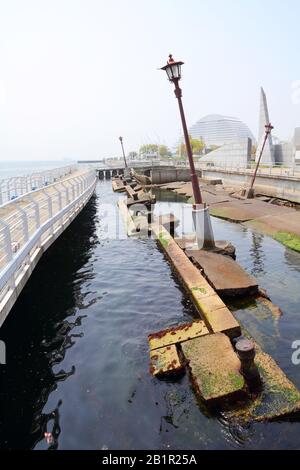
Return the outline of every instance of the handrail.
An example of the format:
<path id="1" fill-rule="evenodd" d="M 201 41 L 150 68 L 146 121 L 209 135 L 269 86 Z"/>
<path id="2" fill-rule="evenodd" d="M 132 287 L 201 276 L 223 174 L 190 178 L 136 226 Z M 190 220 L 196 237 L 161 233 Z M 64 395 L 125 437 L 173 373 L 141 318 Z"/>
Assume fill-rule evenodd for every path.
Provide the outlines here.
<path id="1" fill-rule="evenodd" d="M 12 177 L 0 180 L 0 207 L 6 203 L 16 199 L 28 193 L 50 185 L 62 178 L 72 174 L 76 170 L 77 166 L 75 165 L 67 165 L 69 166 L 55 168 L 51 170 L 47 170 L 42 172 L 36 172 L 21 176 Z"/>
<path id="2" fill-rule="evenodd" d="M 18 255 L 13 257 L 9 263 L 0 273 L 0 290 L 3 289 L 10 279 L 11 277 L 20 267 L 43 234 L 61 218 L 77 203 L 79 199 L 84 199 L 85 195 L 88 194 L 93 187 L 96 182 L 92 181 L 82 194 L 58 212 L 50 219 L 49 219 L 40 226 L 31 237 L 23 246 L 18 253 Z"/>

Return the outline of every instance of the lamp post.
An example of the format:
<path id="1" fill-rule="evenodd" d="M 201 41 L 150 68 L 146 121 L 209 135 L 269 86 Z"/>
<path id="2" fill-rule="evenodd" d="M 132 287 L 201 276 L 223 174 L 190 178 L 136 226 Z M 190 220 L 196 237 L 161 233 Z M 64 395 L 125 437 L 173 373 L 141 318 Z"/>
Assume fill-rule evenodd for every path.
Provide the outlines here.
<path id="1" fill-rule="evenodd" d="M 175 88 L 174 92 L 178 102 L 186 148 L 189 164 L 194 198 L 193 211 L 193 219 L 196 233 L 197 243 L 200 250 L 201 248 L 208 249 L 215 248 L 214 238 L 208 209 L 204 203 L 203 205 L 202 197 L 196 172 L 194 163 L 192 150 L 188 132 L 182 100 L 182 91 L 179 86 L 179 82 L 181 78 L 181 67 L 184 63 L 180 61 L 175 61 L 170 53 L 167 64 L 160 69 L 163 70 L 167 73 L 168 80 L 174 84 Z"/>
<path id="2" fill-rule="evenodd" d="M 121 144 L 123 157 L 125 165 L 125 169 L 126 168 L 128 167 L 125 155 L 124 147 L 123 142 L 123 138 L 121 135 L 119 138 Z"/>
<path id="3" fill-rule="evenodd" d="M 271 132 L 274 128 L 271 124 L 272 123 L 269 123 L 265 125 L 265 135 L 263 143 L 261 150 L 255 169 L 251 182 L 250 187 L 248 191 L 248 198 L 253 198 L 254 195 L 253 188 L 257 173 L 258 169 L 263 153 L 267 140 L 268 139 Z"/>

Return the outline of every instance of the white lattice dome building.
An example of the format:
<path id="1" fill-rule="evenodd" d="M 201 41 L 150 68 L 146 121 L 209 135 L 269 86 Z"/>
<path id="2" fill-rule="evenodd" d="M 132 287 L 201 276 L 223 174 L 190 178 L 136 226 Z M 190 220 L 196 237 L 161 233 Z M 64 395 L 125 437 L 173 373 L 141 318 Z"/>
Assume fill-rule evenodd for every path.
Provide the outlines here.
<path id="1" fill-rule="evenodd" d="M 194 124 L 189 130 L 189 134 L 194 138 L 203 140 L 207 146 L 216 145 L 220 146 L 230 142 L 233 142 L 243 138 L 250 138 L 255 143 L 255 138 L 247 125 L 237 118 L 213 114 L 204 117 Z"/>

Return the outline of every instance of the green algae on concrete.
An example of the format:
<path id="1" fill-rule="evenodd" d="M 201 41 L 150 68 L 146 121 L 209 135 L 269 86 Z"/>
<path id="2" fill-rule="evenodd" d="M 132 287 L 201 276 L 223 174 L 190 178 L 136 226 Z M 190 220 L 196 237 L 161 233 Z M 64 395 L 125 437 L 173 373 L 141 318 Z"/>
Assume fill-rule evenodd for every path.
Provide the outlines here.
<path id="1" fill-rule="evenodd" d="M 153 233 L 157 236 L 158 240 L 178 275 L 191 298 L 200 316 L 205 322 L 209 330 L 213 332 L 225 332 L 231 337 L 235 337 L 241 334 L 240 326 L 231 313 L 214 290 L 204 278 L 197 267 L 190 261 L 182 249 L 178 245 L 166 229 L 155 222 L 152 227 Z M 164 239 L 168 240 L 168 245 L 162 243 Z"/>
<path id="2" fill-rule="evenodd" d="M 229 339 L 224 333 L 216 333 L 187 341 L 181 345 L 183 354 L 188 363 L 192 381 L 196 392 L 207 402 L 235 395 L 243 390 L 245 385 L 244 379 L 240 372 L 241 365 L 238 357 L 234 351 Z"/>
<path id="3" fill-rule="evenodd" d="M 159 240 L 161 244 L 165 249 L 167 248 L 169 244 L 169 240 L 166 235 L 165 232 L 161 232 L 163 231 L 159 232 Z"/>
<path id="4" fill-rule="evenodd" d="M 274 236 L 275 239 L 287 247 L 295 251 L 300 252 L 300 236 L 297 235 L 293 233 L 281 231 L 275 233 Z"/>
<path id="5" fill-rule="evenodd" d="M 262 391 L 254 396 L 243 405 L 239 403 L 239 408 L 226 413 L 230 418 L 236 418 L 245 421 L 253 420 L 256 421 L 269 421 L 293 414 L 300 411 L 300 393 L 272 358 L 261 350 L 257 344 L 255 362 L 258 368 L 262 381 Z"/>

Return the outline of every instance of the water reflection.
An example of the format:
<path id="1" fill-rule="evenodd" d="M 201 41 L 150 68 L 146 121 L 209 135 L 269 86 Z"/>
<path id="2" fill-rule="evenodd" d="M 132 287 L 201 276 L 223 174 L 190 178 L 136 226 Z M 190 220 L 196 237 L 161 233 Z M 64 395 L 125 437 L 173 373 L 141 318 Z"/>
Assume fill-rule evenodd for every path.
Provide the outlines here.
<path id="1" fill-rule="evenodd" d="M 263 235 L 253 231 L 251 234 L 252 241 L 251 245 L 250 250 L 249 250 L 253 265 L 252 264 L 251 274 L 255 276 L 256 275 L 265 273 L 264 267 L 265 253 L 264 255 L 263 244 L 264 237 Z"/>
<path id="2" fill-rule="evenodd" d="M 68 371 L 61 369 L 55 373 L 54 366 L 62 362 L 68 350 L 84 335 L 81 329 L 85 316 L 77 313 L 89 306 L 92 301 L 88 300 L 89 292 L 82 292 L 81 285 L 94 277 L 93 267 L 90 261 L 93 255 L 93 250 L 97 242 L 95 231 L 97 202 L 94 196 L 86 207 L 71 225 L 44 255 L 11 312 L 1 331 L 1 338 L 7 343 L 7 366 L 0 368 L 0 448 L 33 448 L 40 441 L 45 441 L 44 445 L 52 449 L 57 449 L 60 432 L 59 418 L 60 414 L 59 409 L 64 403 L 60 400 L 54 410 L 48 413 L 42 412 L 50 394 L 56 390 L 58 383 L 64 381 L 76 372 L 73 364 Z"/>

